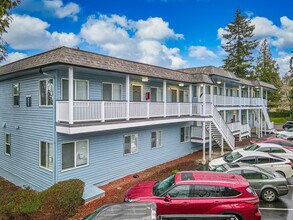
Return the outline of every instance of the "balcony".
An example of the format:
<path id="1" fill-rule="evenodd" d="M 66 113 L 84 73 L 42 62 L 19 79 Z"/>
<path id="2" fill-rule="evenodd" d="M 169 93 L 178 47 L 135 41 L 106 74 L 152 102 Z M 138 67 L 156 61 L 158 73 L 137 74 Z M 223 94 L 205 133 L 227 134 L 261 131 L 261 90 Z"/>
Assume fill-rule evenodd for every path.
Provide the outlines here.
<path id="1" fill-rule="evenodd" d="M 175 117 L 198 116 L 212 116 L 211 107 L 211 103 L 206 103 L 205 110 L 203 104 L 204 103 L 175 103 L 153 102 L 138 102 L 116 101 L 73 101 L 73 123 L 84 122 L 100 122 L 120 120 L 143 119 Z M 70 123 L 69 116 L 69 101 L 57 101 L 56 108 L 56 122 L 63 123 L 61 122 Z"/>
<path id="2" fill-rule="evenodd" d="M 233 123 L 228 123 L 227 125 L 233 134 L 237 134 L 240 133 L 241 127 L 241 123 L 239 122 L 235 122 Z"/>
<path id="3" fill-rule="evenodd" d="M 260 106 L 264 103 L 266 106 L 267 104 L 267 99 L 257 98 L 240 97 L 228 96 L 214 95 L 213 97 L 213 101 L 215 106 Z M 207 96 L 207 100 L 211 100 L 211 95 L 205 95 Z"/>

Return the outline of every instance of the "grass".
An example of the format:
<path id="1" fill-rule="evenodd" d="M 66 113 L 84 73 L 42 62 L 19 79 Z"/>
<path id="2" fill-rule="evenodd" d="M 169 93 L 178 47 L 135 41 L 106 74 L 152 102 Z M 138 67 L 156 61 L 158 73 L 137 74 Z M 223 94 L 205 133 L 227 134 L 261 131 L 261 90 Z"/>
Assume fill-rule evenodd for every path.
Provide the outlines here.
<path id="1" fill-rule="evenodd" d="M 274 124 L 284 124 L 290 119 L 288 118 L 274 118 L 272 117 L 270 118 L 273 123 L 274 121 Z"/>
<path id="2" fill-rule="evenodd" d="M 42 192 L 37 192 L 31 189 L 18 187 L 4 179 L 0 177 L 0 219 L 66 219 L 71 216 L 75 214 L 77 209 L 83 202 L 82 198 L 84 187 L 84 183 L 79 180 L 71 180 L 60 182 L 54 185 L 48 189 Z"/>

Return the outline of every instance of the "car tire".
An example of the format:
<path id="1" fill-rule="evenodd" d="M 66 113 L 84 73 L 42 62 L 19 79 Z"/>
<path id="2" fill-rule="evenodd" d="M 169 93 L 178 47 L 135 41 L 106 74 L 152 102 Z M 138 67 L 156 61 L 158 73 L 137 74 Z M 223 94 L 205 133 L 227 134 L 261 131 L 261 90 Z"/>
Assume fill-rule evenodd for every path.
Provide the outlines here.
<path id="1" fill-rule="evenodd" d="M 286 176 L 284 172 L 280 171 L 275 171 L 280 174 L 284 177 L 286 178 Z"/>
<path id="2" fill-rule="evenodd" d="M 264 189 L 261 193 L 261 198 L 266 202 L 274 202 L 278 197 L 278 196 L 275 190 L 271 188 L 266 188 L 268 189 Z"/>
<path id="3" fill-rule="evenodd" d="M 239 215 L 235 213 L 225 213 L 227 212 L 221 214 L 226 215 L 234 215 L 236 218 L 236 220 L 243 220 L 243 218 Z"/>

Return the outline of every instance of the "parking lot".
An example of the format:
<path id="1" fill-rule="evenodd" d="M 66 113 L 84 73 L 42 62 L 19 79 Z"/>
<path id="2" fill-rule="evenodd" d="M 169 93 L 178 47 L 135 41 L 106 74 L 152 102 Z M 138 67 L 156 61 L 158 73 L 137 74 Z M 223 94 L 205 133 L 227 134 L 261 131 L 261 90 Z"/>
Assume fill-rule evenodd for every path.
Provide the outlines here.
<path id="1" fill-rule="evenodd" d="M 262 219 L 265 220 L 275 220 L 279 219 L 286 220 L 292 220 L 293 218 L 293 178 L 292 176 L 289 180 L 288 178 L 288 182 L 290 189 L 290 190 L 288 194 L 277 199 L 275 202 L 271 203 L 264 202 L 260 199 L 260 208 L 262 215 Z M 203 171 L 208 170 L 208 165 L 205 165 L 198 169 Z"/>

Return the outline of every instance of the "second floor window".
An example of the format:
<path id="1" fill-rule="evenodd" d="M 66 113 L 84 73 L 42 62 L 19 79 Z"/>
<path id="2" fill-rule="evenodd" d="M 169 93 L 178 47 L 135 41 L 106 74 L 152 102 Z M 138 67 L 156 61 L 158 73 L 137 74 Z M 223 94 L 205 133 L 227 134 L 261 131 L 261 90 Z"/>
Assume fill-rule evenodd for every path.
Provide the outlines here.
<path id="1" fill-rule="evenodd" d="M 15 83 L 14 85 L 13 83 L 13 105 L 15 106 L 19 106 L 20 98 L 20 88 L 19 83 Z"/>
<path id="2" fill-rule="evenodd" d="M 53 104 L 53 79 L 45 79 L 40 81 L 40 105 L 43 106 L 52 106 Z"/>
<path id="3" fill-rule="evenodd" d="M 103 100 L 122 100 L 122 86 L 121 84 L 113 83 L 103 83 Z"/>
<path id="4" fill-rule="evenodd" d="M 81 80 L 75 79 L 74 82 L 73 88 L 74 100 L 88 100 L 89 98 L 89 81 L 85 80 Z M 69 90 L 68 79 L 62 79 L 62 100 L 68 100 L 69 98 Z"/>

